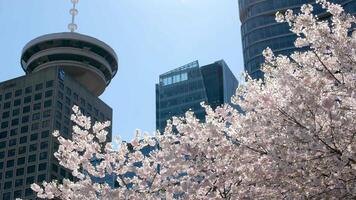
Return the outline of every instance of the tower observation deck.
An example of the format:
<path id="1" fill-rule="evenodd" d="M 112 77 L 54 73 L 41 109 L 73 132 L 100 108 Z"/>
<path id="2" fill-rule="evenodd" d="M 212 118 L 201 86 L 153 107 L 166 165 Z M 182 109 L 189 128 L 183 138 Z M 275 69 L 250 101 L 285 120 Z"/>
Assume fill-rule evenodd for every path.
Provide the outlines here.
<path id="1" fill-rule="evenodd" d="M 97 96 L 101 95 L 105 89 L 117 72 L 118 68 L 118 59 L 116 54 L 110 46 L 103 42 L 95 38 L 85 35 L 73 32 L 63 32 L 44 35 L 34 39 L 25 45 L 22 52 L 21 63 L 23 70 L 28 74 L 53 67 L 60 67 L 68 75 L 69 75 L 77 81 L 88 90 L 88 91 Z"/>

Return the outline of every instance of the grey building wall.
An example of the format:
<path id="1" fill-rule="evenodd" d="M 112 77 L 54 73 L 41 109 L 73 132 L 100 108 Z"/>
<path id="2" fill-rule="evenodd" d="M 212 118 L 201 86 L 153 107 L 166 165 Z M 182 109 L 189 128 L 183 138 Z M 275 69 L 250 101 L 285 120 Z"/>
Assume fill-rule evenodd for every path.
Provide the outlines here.
<path id="1" fill-rule="evenodd" d="M 244 65 L 245 69 L 252 78 L 262 78 L 263 74 L 260 70 L 260 65 L 265 61 L 262 55 L 262 51 L 269 46 L 276 54 L 283 54 L 287 55 L 295 51 L 294 44 L 296 37 L 294 34 L 289 31 L 289 26 L 285 23 L 277 23 L 275 20 L 275 13 L 278 11 L 284 11 L 291 8 L 294 12 L 299 12 L 301 5 L 307 3 L 315 5 L 315 0 L 239 0 L 239 7 L 241 24 L 241 29 L 243 49 Z M 356 14 L 356 0 L 330 0 L 333 2 L 341 4 L 349 14 Z M 318 4 L 314 8 L 314 13 L 318 14 L 320 19 L 328 18 L 330 15 L 326 13 Z"/>
<path id="2" fill-rule="evenodd" d="M 163 132 L 166 125 L 166 121 L 174 116 L 183 116 L 185 112 L 189 110 L 193 111 L 197 118 L 204 122 L 205 118 L 205 112 L 199 103 L 205 102 L 214 109 L 219 106 L 225 103 L 231 104 L 231 98 L 239 84 L 237 80 L 223 60 L 204 66 L 200 67 L 198 61 L 193 62 L 186 65 L 163 74 L 159 76 L 160 82 L 156 86 L 156 128 L 162 132 Z"/>
<path id="3" fill-rule="evenodd" d="M 72 178 L 68 171 L 60 167 L 53 154 L 59 146 L 58 142 L 52 135 L 53 130 L 59 130 L 64 137 L 71 138 L 71 132 L 72 122 L 70 121 L 71 109 L 74 104 L 79 106 L 84 114 L 92 117 L 93 121 L 98 120 L 103 121 L 112 119 L 112 109 L 99 99 L 75 81 L 61 72 L 60 68 L 51 68 L 47 70 L 43 70 L 0 83 L 0 200 L 13 199 L 18 197 L 25 199 L 34 199 L 34 195 L 30 189 L 30 185 L 35 182 L 39 183 L 45 180 L 50 181 L 53 179 Z M 111 138 L 111 127 L 110 129 L 109 137 Z"/>

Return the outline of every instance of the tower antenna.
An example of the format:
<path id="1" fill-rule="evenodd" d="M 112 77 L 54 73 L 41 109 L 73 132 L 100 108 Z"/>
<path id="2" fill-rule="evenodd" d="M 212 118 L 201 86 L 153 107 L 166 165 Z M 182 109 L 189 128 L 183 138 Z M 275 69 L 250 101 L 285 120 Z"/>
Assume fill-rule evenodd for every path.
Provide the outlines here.
<path id="1" fill-rule="evenodd" d="M 68 29 L 71 31 L 69 32 L 74 32 L 78 27 L 76 23 L 75 25 L 75 17 L 78 13 L 78 10 L 76 8 L 76 4 L 80 1 L 78 0 L 71 0 L 71 1 L 73 5 L 74 6 L 70 9 L 70 13 L 72 17 L 72 19 L 71 23 L 68 24 Z"/>

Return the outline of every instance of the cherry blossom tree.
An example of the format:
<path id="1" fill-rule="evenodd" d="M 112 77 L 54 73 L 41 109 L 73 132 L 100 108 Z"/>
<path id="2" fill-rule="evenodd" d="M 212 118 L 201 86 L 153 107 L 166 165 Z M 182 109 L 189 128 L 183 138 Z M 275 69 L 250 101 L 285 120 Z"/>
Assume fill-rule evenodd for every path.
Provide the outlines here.
<path id="1" fill-rule="evenodd" d="M 232 101 L 242 107 L 243 113 L 227 105 L 212 110 L 208 105 L 202 104 L 207 113 L 205 122 L 200 122 L 192 112 L 187 112 L 185 117 L 174 117 L 168 124 L 164 133 L 157 133 L 155 137 L 150 137 L 137 131 L 136 137 L 128 144 L 119 140 L 116 151 L 106 140 L 108 122 L 91 124 L 90 118 L 83 116 L 75 106 L 72 119 L 77 125 L 73 127 L 73 139 L 65 139 L 55 132 L 54 136 L 59 138 L 60 146 L 55 156 L 63 166 L 71 171 L 76 180 L 72 181 L 65 179 L 60 183 L 56 181 L 39 185 L 33 183 L 32 188 L 40 198 L 81 199 L 274 199 L 356 199 L 356 67 L 356 44 L 355 17 L 345 13 L 340 5 L 330 3 L 324 0 L 316 1 L 331 14 L 331 19 L 321 22 L 312 12 L 314 8 L 310 5 L 303 5 L 299 14 L 294 14 L 290 9 L 283 14 L 277 12 L 276 21 L 290 24 L 291 31 L 297 35 L 295 46 L 304 49 L 287 56 L 283 55 L 275 56 L 269 48 L 264 51 L 265 61 L 262 68 L 265 74 L 264 80 L 247 80 L 246 84 L 239 87 Z M 114 174 L 117 178 L 119 188 L 112 188 L 106 184 L 95 183 L 91 177 L 104 177 L 108 174 Z M 142 150 L 148 147 L 155 148 L 146 156 Z M 93 164 L 92 160 L 99 160 L 98 164 Z"/>

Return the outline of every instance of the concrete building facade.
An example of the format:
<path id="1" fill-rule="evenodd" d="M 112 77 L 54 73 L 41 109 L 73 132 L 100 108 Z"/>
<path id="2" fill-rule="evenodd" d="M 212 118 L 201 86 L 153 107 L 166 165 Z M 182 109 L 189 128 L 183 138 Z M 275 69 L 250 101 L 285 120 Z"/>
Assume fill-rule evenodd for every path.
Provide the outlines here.
<path id="1" fill-rule="evenodd" d="M 6 200 L 18 198 L 27 199 L 36 199 L 30 187 L 32 183 L 39 183 L 55 179 L 60 180 L 64 178 L 73 179 L 72 175 L 58 164 L 57 160 L 53 155 L 59 147 L 58 140 L 51 135 L 54 130 L 59 130 L 62 136 L 70 139 L 73 125 L 70 119 L 72 105 L 78 105 L 84 114 L 91 117 L 93 121 L 112 121 L 112 109 L 102 101 L 98 97 L 105 89 L 117 72 L 117 60 L 115 52 L 106 44 L 94 38 L 76 33 L 57 33 L 39 37 L 30 42 L 25 46 L 21 58 L 21 64 L 27 75 L 0 83 L 0 199 Z M 111 140 L 111 127 L 108 136 Z"/>

